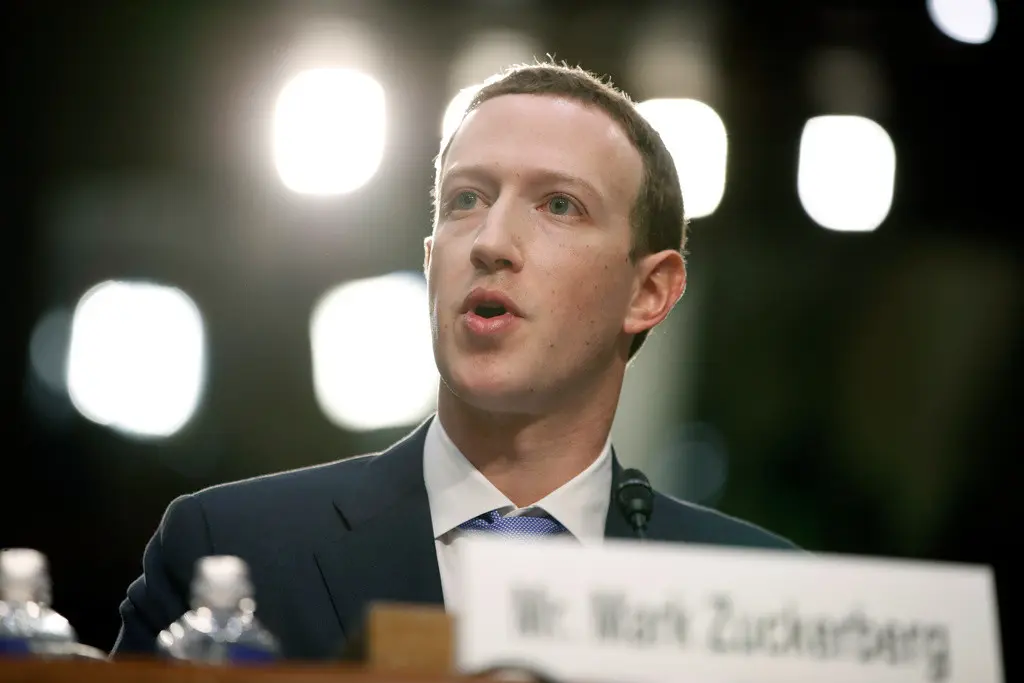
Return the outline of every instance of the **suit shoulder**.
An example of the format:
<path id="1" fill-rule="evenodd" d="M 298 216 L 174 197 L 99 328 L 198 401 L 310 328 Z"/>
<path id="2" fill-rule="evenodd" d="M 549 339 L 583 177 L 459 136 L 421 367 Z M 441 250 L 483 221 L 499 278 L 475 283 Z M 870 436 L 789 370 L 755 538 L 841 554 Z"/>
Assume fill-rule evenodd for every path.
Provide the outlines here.
<path id="1" fill-rule="evenodd" d="M 675 498 L 661 493 L 656 493 L 654 515 L 665 515 L 671 517 L 674 524 L 685 536 L 687 542 L 750 548 L 791 550 L 801 550 L 792 541 L 752 523 L 726 514 L 719 511 Z"/>
<path id="2" fill-rule="evenodd" d="M 313 495 L 319 492 L 335 491 L 358 478 L 363 469 L 378 454 L 367 454 L 325 463 L 268 474 L 220 484 L 203 489 L 191 495 L 204 504 L 219 504 L 243 499 L 247 501 L 258 500 L 275 500 Z"/>

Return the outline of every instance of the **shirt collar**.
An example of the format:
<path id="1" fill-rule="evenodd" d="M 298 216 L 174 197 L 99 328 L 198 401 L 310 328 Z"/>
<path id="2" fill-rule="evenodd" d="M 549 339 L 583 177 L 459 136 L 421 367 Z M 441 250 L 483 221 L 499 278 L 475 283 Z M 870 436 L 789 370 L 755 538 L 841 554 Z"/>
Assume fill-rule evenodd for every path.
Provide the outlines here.
<path id="1" fill-rule="evenodd" d="M 435 416 L 428 428 L 424 445 L 424 479 L 429 502 L 435 540 L 467 521 L 497 508 L 504 514 L 522 514 L 538 508 L 555 518 L 581 543 L 600 542 L 604 537 L 613 474 L 610 436 L 597 459 L 581 473 L 534 505 L 519 509 L 465 458 L 446 433 L 439 419 Z"/>

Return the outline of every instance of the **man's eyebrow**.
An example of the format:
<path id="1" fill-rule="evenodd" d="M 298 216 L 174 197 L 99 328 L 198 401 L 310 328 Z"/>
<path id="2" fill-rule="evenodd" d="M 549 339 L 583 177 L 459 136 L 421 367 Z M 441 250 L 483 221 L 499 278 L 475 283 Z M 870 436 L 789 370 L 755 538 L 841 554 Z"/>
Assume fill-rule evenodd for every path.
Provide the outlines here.
<path id="1" fill-rule="evenodd" d="M 551 170 L 538 170 L 534 174 L 539 182 L 546 182 L 556 184 L 562 184 L 576 187 L 591 195 L 595 199 L 599 199 L 603 196 L 594 185 L 588 181 L 578 176 L 568 173 Z"/>
<path id="2" fill-rule="evenodd" d="M 459 179 L 476 180 L 484 182 L 493 182 L 494 174 L 486 166 L 459 166 L 443 172 L 438 185 L 443 187 L 454 179 Z"/>
<path id="3" fill-rule="evenodd" d="M 532 184 L 541 184 L 550 183 L 568 185 L 576 187 L 591 195 L 595 199 L 601 200 L 602 195 L 592 183 L 578 176 L 565 172 L 548 169 L 532 169 L 521 174 Z M 446 171 L 442 176 L 438 186 L 443 187 L 454 179 L 461 178 L 479 180 L 483 182 L 495 182 L 495 173 L 486 166 L 478 165 L 462 166 Z"/>

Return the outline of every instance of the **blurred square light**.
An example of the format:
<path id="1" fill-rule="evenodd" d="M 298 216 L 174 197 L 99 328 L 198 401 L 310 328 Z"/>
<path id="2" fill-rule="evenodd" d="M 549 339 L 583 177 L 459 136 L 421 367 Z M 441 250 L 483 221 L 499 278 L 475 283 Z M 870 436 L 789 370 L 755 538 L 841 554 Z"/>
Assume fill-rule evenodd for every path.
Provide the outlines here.
<path id="1" fill-rule="evenodd" d="M 822 227 L 838 231 L 873 231 L 885 220 L 891 207 L 894 194 L 896 155 L 893 142 L 883 127 L 869 119 L 856 116 L 821 116 L 807 120 L 800 143 L 798 174 L 798 195 L 807 214 Z"/>
<path id="2" fill-rule="evenodd" d="M 984 44 L 992 39 L 998 23 L 998 12 L 995 0 L 928 0 L 927 5 L 928 14 L 937 28 L 946 35 L 954 40 L 967 44 Z"/>
<path id="3" fill-rule="evenodd" d="M 84 417 L 123 433 L 141 437 L 165 437 L 174 434 L 186 424 L 197 408 L 205 378 L 205 339 L 203 322 L 196 304 L 180 289 L 144 282 L 107 281 L 92 288 L 80 299 L 72 318 L 67 365 L 67 389 L 72 402 Z"/>
<path id="4" fill-rule="evenodd" d="M 385 138 L 385 95 L 383 87 L 373 78 L 360 72 L 346 69 L 315 69 L 302 72 L 284 87 L 278 99 L 273 126 L 273 142 L 274 158 L 280 178 L 286 187 L 300 194 L 329 195 L 344 194 L 360 188 L 375 175 L 382 161 Z"/>
<path id="5" fill-rule="evenodd" d="M 717 209 L 723 197 L 726 181 L 727 151 L 727 136 L 725 126 L 716 111 L 705 103 L 692 99 L 653 99 L 639 103 L 636 108 L 659 134 L 673 157 L 680 180 L 687 218 L 698 218 L 710 215 Z"/>
<path id="6" fill-rule="evenodd" d="M 422 275 L 409 272 L 399 272 L 381 276 L 344 283 L 324 294 L 313 310 L 310 327 L 314 389 L 318 403 L 327 417 L 338 426 L 355 431 L 366 431 L 414 424 L 429 415 L 436 405 L 438 376 L 434 360 L 429 322 L 426 284 Z"/>

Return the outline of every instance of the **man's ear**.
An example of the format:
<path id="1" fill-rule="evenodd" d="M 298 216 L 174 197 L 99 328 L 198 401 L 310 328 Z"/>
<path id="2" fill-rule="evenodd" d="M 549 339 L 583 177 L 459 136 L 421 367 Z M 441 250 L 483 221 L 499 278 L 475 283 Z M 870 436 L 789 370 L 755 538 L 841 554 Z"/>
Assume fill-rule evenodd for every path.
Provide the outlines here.
<path id="1" fill-rule="evenodd" d="M 669 249 L 642 257 L 636 265 L 636 277 L 634 291 L 623 327 L 623 333 L 634 335 L 652 329 L 666 318 L 685 290 L 687 273 L 684 259 L 679 251 Z"/>
<path id="2" fill-rule="evenodd" d="M 432 252 L 433 238 L 432 235 L 424 238 L 424 260 L 423 264 L 424 274 L 426 274 L 429 268 Z"/>

